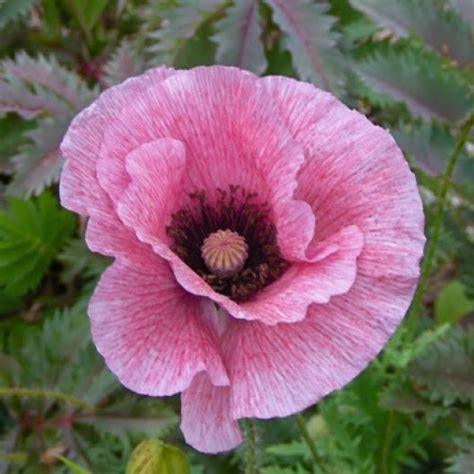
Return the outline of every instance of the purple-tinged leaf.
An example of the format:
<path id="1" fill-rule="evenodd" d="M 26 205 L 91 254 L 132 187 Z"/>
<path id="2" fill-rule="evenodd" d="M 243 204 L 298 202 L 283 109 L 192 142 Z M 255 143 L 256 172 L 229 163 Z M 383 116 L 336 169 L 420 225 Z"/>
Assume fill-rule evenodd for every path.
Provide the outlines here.
<path id="1" fill-rule="evenodd" d="M 447 10 L 435 2 L 423 2 L 419 0 L 350 0 L 351 5 L 363 12 L 381 27 L 389 29 L 399 37 L 404 37 L 414 32 L 425 42 L 427 46 L 441 54 L 450 57 L 463 67 L 467 67 L 474 62 L 474 38 L 469 28 L 454 11 Z"/>
<path id="2" fill-rule="evenodd" d="M 264 0 L 272 8 L 274 21 L 278 24 L 285 34 L 285 41 L 287 48 L 292 55 L 293 63 L 298 73 L 303 80 L 311 81 L 323 89 L 335 91 L 340 90 L 342 75 L 337 75 L 339 54 L 337 48 L 339 35 L 331 30 L 335 22 L 335 18 L 326 14 L 330 7 L 325 3 L 316 4 L 308 0 Z"/>
<path id="3" fill-rule="evenodd" d="M 362 81 L 366 88 L 360 93 L 373 103 L 383 107 L 390 105 L 394 101 L 404 103 L 413 116 L 429 120 L 434 119 L 454 122 L 463 119 L 469 112 L 474 105 L 474 97 L 470 90 L 468 83 L 456 69 L 451 67 L 437 55 L 429 51 L 415 47 L 401 44 L 397 47 L 383 43 L 371 49 L 371 54 L 359 59 L 353 63 L 353 70 Z"/>
<path id="4" fill-rule="evenodd" d="M 0 113 L 13 112 L 28 120 L 34 118 L 43 113 L 60 116 L 67 112 L 67 106 L 56 98 L 45 92 L 40 95 L 33 92 L 23 83 L 12 78 L 0 78 Z"/>
<path id="5" fill-rule="evenodd" d="M 144 58 L 138 53 L 135 43 L 126 39 L 124 39 L 119 46 L 113 53 L 109 61 L 104 66 L 104 73 L 103 82 L 105 86 L 109 87 L 120 83 L 128 78 L 139 74 L 143 72 L 145 68 Z"/>
<path id="6" fill-rule="evenodd" d="M 161 21 L 159 30 L 148 32 L 149 45 L 147 49 L 150 58 L 148 66 L 161 65 L 174 65 L 178 60 L 179 56 L 187 42 L 192 39 L 198 30 L 205 24 L 209 17 L 225 5 L 222 0 L 180 0 L 176 2 L 176 6 L 166 8 L 161 4 L 164 2 L 156 2 L 151 4 L 148 11 L 148 16 L 152 16 L 156 9 L 160 13 Z"/>
<path id="7" fill-rule="evenodd" d="M 26 15 L 32 8 L 34 4 L 34 0 L 5 0 L 0 2 L 0 28 L 2 28 L 10 22 L 18 18 L 18 17 Z"/>
<path id="8" fill-rule="evenodd" d="M 69 124 L 70 120 L 68 118 L 60 122 L 50 119 L 43 119 L 38 128 L 28 132 L 24 135 L 30 139 L 30 143 L 23 145 L 20 149 L 20 153 L 11 160 L 15 170 L 14 178 L 7 188 L 7 193 L 24 197 L 40 194 L 45 187 L 57 182 L 64 160 L 60 152 L 59 147 L 60 143 Z"/>
<path id="9" fill-rule="evenodd" d="M 22 51 L 16 55 L 14 60 L 6 59 L 0 63 L 0 79 L 3 86 L 0 92 L 0 104 L 5 101 L 8 103 L 8 93 L 18 94 L 18 90 L 28 92 L 40 98 L 44 105 L 44 110 L 53 114 L 66 106 L 73 112 L 78 112 L 94 100 L 97 92 L 89 89 L 83 80 L 75 74 L 60 66 L 53 56 L 47 59 L 43 55 L 33 58 Z M 36 115 L 40 112 L 36 111 Z"/>
<path id="10" fill-rule="evenodd" d="M 258 5 L 256 0 L 235 0 L 235 4 L 227 10 L 225 17 L 215 24 L 215 28 L 217 32 L 212 39 L 218 46 L 216 54 L 216 62 L 222 64 L 235 66 L 252 71 L 258 75 L 263 74 L 267 67 L 267 63 L 261 39 L 262 29 L 259 23 Z"/>
<path id="11" fill-rule="evenodd" d="M 400 124 L 395 128 L 391 130 L 398 144 L 408 156 L 414 166 L 430 176 L 438 176 L 445 170 L 448 158 L 455 145 L 455 140 L 450 131 L 448 126 L 435 123 L 437 122 L 429 123 L 424 122 L 418 125 L 408 124 Z M 466 152 L 462 151 L 458 159 L 458 163 L 454 172 L 453 179 L 457 184 L 474 186 L 474 160 L 470 158 Z"/>

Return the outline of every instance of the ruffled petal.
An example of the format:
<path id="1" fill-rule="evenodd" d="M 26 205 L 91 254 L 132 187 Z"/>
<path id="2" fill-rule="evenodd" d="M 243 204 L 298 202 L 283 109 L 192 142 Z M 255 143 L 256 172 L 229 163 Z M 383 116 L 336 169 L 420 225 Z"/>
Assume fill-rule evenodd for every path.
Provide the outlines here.
<path id="1" fill-rule="evenodd" d="M 260 199 L 269 202 L 278 231 L 280 247 L 283 254 L 288 260 L 299 259 L 314 234 L 314 216 L 309 205 L 302 200 L 293 200 L 292 196 L 297 184 L 296 175 L 304 159 L 301 149 L 279 120 L 270 100 L 254 75 L 234 68 L 216 66 L 211 68 L 202 67 L 180 72 L 144 91 L 109 124 L 99 155 L 98 166 L 98 180 L 109 194 L 114 202 L 118 202 L 124 189 L 130 180 L 125 170 L 125 157 L 135 149 L 158 138 L 173 138 L 185 144 L 187 158 L 186 179 L 183 183 L 183 194 L 203 190 L 211 201 L 218 196 L 217 188 L 226 189 L 231 185 L 238 185 L 250 192 L 258 192 Z"/>
<path id="2" fill-rule="evenodd" d="M 180 200 L 183 196 L 182 187 L 183 176 L 186 163 L 185 149 L 183 144 L 175 139 L 159 139 L 142 145 L 127 155 L 126 164 L 126 169 L 132 180 L 130 184 L 122 195 L 117 207 L 118 214 L 124 223 L 135 230 L 141 240 L 151 243 L 158 239 L 167 244 L 166 227 L 170 222 L 172 213 L 179 205 Z"/>
<path id="3" fill-rule="evenodd" d="M 324 242 L 326 248 L 336 245 L 337 249 L 334 253 L 319 255 L 325 258 L 314 263 L 310 262 L 295 263 L 274 283 L 260 291 L 248 302 L 242 303 L 237 314 L 232 313 L 235 317 L 252 320 L 257 320 L 270 325 L 285 322 L 295 322 L 303 320 L 306 316 L 308 307 L 313 303 L 327 303 L 333 296 L 346 293 L 351 287 L 356 277 L 357 268 L 356 260 L 362 249 L 363 243 L 363 235 L 356 226 L 350 226 L 342 230 Z"/>
<path id="4" fill-rule="evenodd" d="M 347 225 L 356 224 L 364 233 L 364 249 L 359 259 L 358 272 L 375 277 L 389 275 L 412 278 L 419 274 L 419 261 L 422 255 L 425 238 L 423 233 L 424 219 L 422 206 L 415 179 L 394 140 L 386 131 L 374 125 L 360 113 L 350 110 L 331 95 L 308 84 L 281 77 L 269 77 L 261 80 L 274 100 L 281 116 L 295 139 L 304 149 L 306 160 L 299 172 L 296 196 L 310 204 L 317 218 L 317 230 L 313 243 L 330 235 Z"/>
<path id="5" fill-rule="evenodd" d="M 217 387 L 211 384 L 206 374 L 198 374 L 194 379 L 190 387 L 183 391 L 181 398 L 181 411 L 182 417 L 181 428 L 187 443 L 202 452 L 211 453 L 217 453 L 230 450 L 238 446 L 242 441 L 238 422 L 232 419 L 230 407 L 230 387 Z"/>
<path id="6" fill-rule="evenodd" d="M 291 324 L 279 324 L 271 327 L 255 322 L 234 321 L 224 336 L 222 346 L 226 354 L 225 359 L 231 381 L 232 418 L 252 417 L 267 418 L 293 414 L 315 403 L 331 392 L 342 387 L 358 375 L 379 352 L 399 323 L 401 315 L 408 309 L 413 293 L 413 285 L 411 281 L 382 277 L 374 291 L 372 278 L 358 277 L 351 290 L 342 296 L 336 296 L 327 304 L 311 306 L 304 321 Z"/>
<path id="7" fill-rule="evenodd" d="M 183 291 L 176 283 L 166 262 L 149 251 L 134 259 L 133 263 L 117 260 L 102 276 L 89 305 L 89 314 L 91 321 L 93 340 L 100 353 L 104 356 L 107 365 L 126 387 L 138 393 L 155 396 L 170 395 L 181 391 L 188 387 L 196 374 L 202 371 L 207 372 L 214 385 L 225 385 L 230 382 L 222 362 L 217 343 L 217 335 L 201 317 L 201 302 Z"/>
<path id="8" fill-rule="evenodd" d="M 356 228 L 349 228 L 326 244 L 334 247 L 334 256 L 321 262 L 302 263 L 294 264 L 281 279 L 257 295 L 252 302 L 240 306 L 228 298 L 215 292 L 196 274 L 179 259 L 169 248 L 165 231 L 177 202 L 181 198 L 175 193 L 181 188 L 186 165 L 185 149 L 182 142 L 172 139 L 159 139 L 140 146 L 126 156 L 126 169 L 132 180 L 118 202 L 118 213 L 124 224 L 133 229 L 140 240 L 151 245 L 157 254 L 169 261 L 180 284 L 193 294 L 210 298 L 228 310 L 234 317 L 253 320 L 257 319 L 268 324 L 275 324 L 282 321 L 296 321 L 305 318 L 307 306 L 314 302 L 327 302 L 332 295 L 346 292 L 354 280 L 356 271 L 355 261 L 361 247 L 362 241 L 360 233 Z"/>
<path id="9" fill-rule="evenodd" d="M 82 215 L 90 215 L 96 209 L 102 210 L 102 203 L 107 200 L 106 195 L 97 182 L 96 169 L 97 158 L 104 138 L 104 130 L 116 114 L 135 97 L 140 94 L 148 87 L 159 82 L 174 73 L 173 69 L 161 67 L 149 71 L 145 74 L 128 80 L 103 92 L 95 102 L 78 114 L 72 122 L 61 144 L 61 151 L 66 160 L 62 173 L 60 183 L 60 193 L 62 205 Z"/>

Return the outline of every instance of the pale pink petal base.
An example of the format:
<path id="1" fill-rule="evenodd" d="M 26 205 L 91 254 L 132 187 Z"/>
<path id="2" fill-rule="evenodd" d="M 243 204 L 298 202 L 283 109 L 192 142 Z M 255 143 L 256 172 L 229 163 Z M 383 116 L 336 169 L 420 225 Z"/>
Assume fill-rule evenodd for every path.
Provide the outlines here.
<path id="1" fill-rule="evenodd" d="M 198 374 L 194 379 L 190 387 L 182 392 L 181 406 L 182 417 L 181 428 L 187 443 L 193 446 L 197 450 L 208 453 L 216 453 L 233 449 L 240 444 L 242 440 L 238 422 L 231 417 L 230 402 L 230 392 L 229 387 L 218 387 L 211 384 L 206 374 Z"/>

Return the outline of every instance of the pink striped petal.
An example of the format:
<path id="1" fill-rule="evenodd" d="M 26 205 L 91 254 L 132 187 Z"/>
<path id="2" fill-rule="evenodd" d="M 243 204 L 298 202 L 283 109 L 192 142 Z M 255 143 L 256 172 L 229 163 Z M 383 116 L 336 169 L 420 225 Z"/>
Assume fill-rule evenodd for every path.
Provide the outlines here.
<path id="1" fill-rule="evenodd" d="M 425 238 L 423 233 L 424 219 L 422 206 L 415 179 L 392 137 L 385 130 L 375 126 L 359 113 L 348 109 L 333 96 L 310 85 L 282 77 L 271 77 L 262 79 L 277 106 L 280 114 L 296 141 L 301 144 L 305 152 L 306 160 L 298 175 L 297 197 L 309 203 L 314 211 L 318 225 L 314 242 L 327 237 L 347 225 L 356 224 L 364 234 L 364 249 L 359 260 L 359 271 L 368 275 L 396 275 L 409 278 L 416 277 L 419 272 L 419 261 L 422 255 Z"/>
<path id="2" fill-rule="evenodd" d="M 181 428 L 187 443 L 202 452 L 215 453 L 231 450 L 240 444 L 242 440 L 238 423 L 231 418 L 230 401 L 230 387 L 217 387 L 211 384 L 206 374 L 198 374 L 194 379 L 190 387 L 183 391 L 181 398 L 181 411 L 182 415 Z"/>
<path id="3" fill-rule="evenodd" d="M 104 273 L 90 302 L 89 309 L 94 343 L 110 369 L 126 387 L 138 393 L 155 396 L 169 395 L 180 392 L 189 386 L 194 376 L 199 372 L 207 371 L 214 385 L 225 385 L 230 382 L 220 356 L 216 340 L 217 335 L 201 317 L 201 304 L 199 300 L 185 293 L 176 283 L 166 262 L 149 251 L 136 258 L 133 264 L 118 260 Z"/>
<path id="4" fill-rule="evenodd" d="M 231 185 L 238 185 L 250 192 L 258 192 L 261 201 L 267 200 L 273 210 L 282 253 L 289 260 L 297 259 L 303 254 L 314 233 L 314 216 L 309 205 L 301 200 L 293 200 L 292 196 L 297 184 L 296 175 L 304 159 L 301 149 L 279 120 L 271 101 L 254 75 L 237 69 L 217 66 L 210 68 L 203 67 L 177 73 L 153 87 L 148 88 L 111 120 L 104 137 L 97 164 L 99 181 L 109 194 L 114 202 L 118 202 L 129 181 L 125 168 L 125 157 L 136 148 L 160 138 L 170 137 L 180 141 L 185 145 L 187 159 L 186 178 L 183 182 L 183 189 L 188 193 L 204 189 L 209 199 L 216 197 L 218 188 L 226 189 Z"/>
<path id="5" fill-rule="evenodd" d="M 408 308 L 413 290 L 413 282 L 390 278 L 381 278 L 375 291 L 371 278 L 359 277 L 349 292 L 341 296 L 336 296 L 326 305 L 312 305 L 304 321 L 291 324 L 279 324 L 271 327 L 258 323 L 235 321 L 225 334 L 222 345 L 227 354 L 225 360 L 231 381 L 232 418 L 252 417 L 267 418 L 278 416 L 287 416 L 314 404 L 329 393 L 342 387 L 359 374 L 378 353 L 399 323 L 400 317 Z"/>
<path id="6" fill-rule="evenodd" d="M 61 203 L 65 207 L 83 215 L 90 215 L 96 209 L 101 209 L 106 195 L 97 182 L 96 169 L 97 160 L 104 136 L 104 131 L 111 119 L 130 102 L 130 97 L 138 96 L 148 87 L 152 86 L 172 74 L 174 70 L 161 67 L 149 71 L 143 75 L 129 79 L 123 83 L 113 87 L 102 93 L 97 100 L 75 117 L 70 126 L 61 144 L 61 151 L 66 161 L 61 177 L 60 186 Z"/>

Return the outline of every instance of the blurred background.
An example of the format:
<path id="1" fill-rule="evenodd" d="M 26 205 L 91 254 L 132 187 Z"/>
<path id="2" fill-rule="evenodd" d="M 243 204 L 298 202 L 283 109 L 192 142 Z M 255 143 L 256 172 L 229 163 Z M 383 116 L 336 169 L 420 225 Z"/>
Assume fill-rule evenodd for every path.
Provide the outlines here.
<path id="1" fill-rule="evenodd" d="M 187 68 L 198 65 L 225 64 L 239 66 L 260 75 L 278 74 L 306 80 L 337 95 L 343 102 L 367 115 L 373 122 L 390 129 L 417 176 L 427 215 L 426 234 L 434 240 L 415 307 L 381 355 L 353 383 L 304 412 L 300 428 L 293 418 L 258 422 L 256 465 L 260 474 L 474 473 L 474 141 L 465 122 L 474 109 L 474 0 L 168 0 L 0 0 L 0 474 L 87 473 L 101 474 L 206 473 L 238 473 L 244 470 L 245 447 L 219 456 L 202 455 L 184 444 L 179 428 L 179 398 L 151 399 L 130 393 L 108 372 L 90 340 L 86 306 L 98 278 L 110 261 L 88 251 L 83 240 L 85 222 L 59 206 L 57 183 L 63 162 L 58 146 L 72 118 L 107 88 L 158 64 Z M 136 456 L 149 460 L 146 467 L 127 464 L 134 447 Z M 306 433 L 317 448 L 317 465 L 302 433 Z M 164 451 L 174 468 L 156 468 Z"/>

